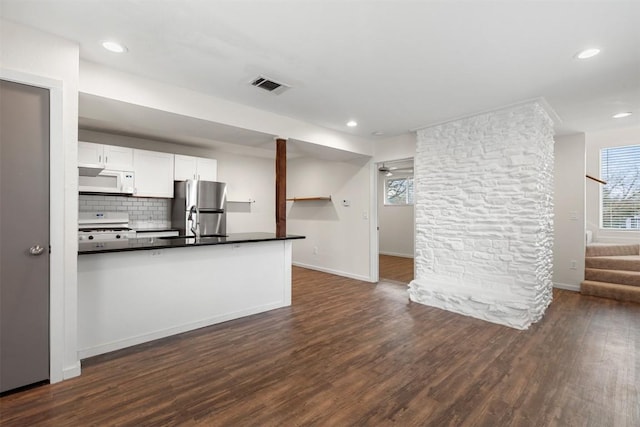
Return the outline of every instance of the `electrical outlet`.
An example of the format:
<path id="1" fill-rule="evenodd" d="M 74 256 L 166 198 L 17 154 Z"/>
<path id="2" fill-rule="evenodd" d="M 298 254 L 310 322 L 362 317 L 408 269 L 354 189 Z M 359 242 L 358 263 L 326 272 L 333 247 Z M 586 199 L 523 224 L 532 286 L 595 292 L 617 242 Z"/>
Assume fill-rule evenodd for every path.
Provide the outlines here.
<path id="1" fill-rule="evenodd" d="M 150 253 L 151 256 L 161 256 L 162 254 L 162 250 L 158 250 L 160 249 L 156 250 L 151 250 Z"/>
<path id="2" fill-rule="evenodd" d="M 316 255 L 318 254 L 318 248 L 319 247 L 315 246 L 313 248 L 313 254 Z"/>
<path id="3" fill-rule="evenodd" d="M 572 260 L 570 264 L 570 269 L 572 270 L 576 270 L 577 268 L 577 262 L 576 260 Z"/>

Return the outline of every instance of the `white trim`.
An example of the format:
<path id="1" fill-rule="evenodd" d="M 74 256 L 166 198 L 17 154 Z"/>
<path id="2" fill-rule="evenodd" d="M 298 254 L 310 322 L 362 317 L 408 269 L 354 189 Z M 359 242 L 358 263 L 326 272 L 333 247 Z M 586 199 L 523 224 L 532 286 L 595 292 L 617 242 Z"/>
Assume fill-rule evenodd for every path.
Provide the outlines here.
<path id="1" fill-rule="evenodd" d="M 580 285 L 578 284 L 568 284 L 556 282 L 553 282 L 553 287 L 557 289 L 561 289 L 570 291 L 579 292 L 580 292 Z"/>
<path id="2" fill-rule="evenodd" d="M 292 262 L 292 265 L 303 268 L 319 271 L 335 275 L 372 283 L 376 283 L 377 281 L 373 281 L 369 278 L 362 275 L 358 275 L 342 271 L 327 268 L 298 262 Z"/>
<path id="3" fill-rule="evenodd" d="M 63 85 L 62 81 L 0 67 L 0 79 L 42 88 L 50 90 L 50 174 L 49 179 L 50 191 L 49 221 L 50 231 L 49 243 L 51 248 L 50 259 L 49 284 L 50 288 L 49 350 L 50 382 L 55 383 L 80 374 L 80 366 L 78 361 L 74 366 L 64 368 L 65 344 L 64 315 L 65 309 L 65 251 L 64 216 L 65 208 L 65 157 L 63 126 Z"/>
<path id="4" fill-rule="evenodd" d="M 640 240 L 640 231 L 630 230 L 620 231 L 622 230 L 604 229 L 600 228 L 594 234 L 592 243 L 608 243 L 631 244 L 637 244 Z M 600 210 L 602 204 L 600 202 Z"/>
<path id="5" fill-rule="evenodd" d="M 378 258 L 379 244 L 378 215 L 378 201 L 377 197 L 378 191 L 378 176 L 377 163 L 372 161 L 370 163 L 370 196 L 369 194 L 370 205 L 369 209 L 370 213 L 369 231 L 370 249 L 369 258 L 370 256 L 370 268 L 368 281 L 375 283 L 379 281 L 379 256 Z"/>
<path id="6" fill-rule="evenodd" d="M 411 259 L 415 258 L 414 254 L 407 254 L 391 252 L 383 251 L 379 251 L 379 254 L 382 255 L 392 256 L 406 258 L 411 258 Z"/>
<path id="7" fill-rule="evenodd" d="M 64 368 L 63 373 L 63 378 L 64 380 L 80 376 L 81 372 L 81 362 L 78 360 L 74 365 L 70 367 Z"/>

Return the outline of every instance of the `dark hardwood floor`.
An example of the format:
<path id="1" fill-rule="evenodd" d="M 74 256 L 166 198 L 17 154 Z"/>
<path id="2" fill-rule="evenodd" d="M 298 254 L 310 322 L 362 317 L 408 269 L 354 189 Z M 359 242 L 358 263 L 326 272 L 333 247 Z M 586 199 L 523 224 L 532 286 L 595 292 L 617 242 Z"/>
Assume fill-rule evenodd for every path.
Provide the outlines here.
<path id="1" fill-rule="evenodd" d="M 388 280 L 403 283 L 409 283 L 414 278 L 414 259 L 380 254 L 379 257 L 379 280 Z"/>
<path id="2" fill-rule="evenodd" d="M 211 426 L 361 426 L 640 426 L 640 304 L 588 297 L 566 291 L 557 291 L 544 319 L 527 331 L 519 331 L 407 301 L 406 288 L 391 284 L 371 284 L 294 267 L 293 306 L 221 324 L 86 360 L 81 377 L 0 397 L 0 426 L 202 425 Z"/>

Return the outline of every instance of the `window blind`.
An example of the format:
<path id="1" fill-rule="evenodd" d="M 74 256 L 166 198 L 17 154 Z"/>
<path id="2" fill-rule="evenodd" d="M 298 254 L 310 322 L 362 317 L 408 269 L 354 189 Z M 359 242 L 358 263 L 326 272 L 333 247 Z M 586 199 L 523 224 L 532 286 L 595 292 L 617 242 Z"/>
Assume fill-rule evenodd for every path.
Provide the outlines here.
<path id="1" fill-rule="evenodd" d="M 414 192 L 413 177 L 404 177 L 400 178 L 385 178 L 385 192 L 384 205 L 404 205 L 413 204 Z"/>
<path id="2" fill-rule="evenodd" d="M 630 145 L 626 146 L 601 149 L 601 178 L 608 183 L 601 187 L 601 225 L 603 229 L 640 230 L 640 145 Z"/>

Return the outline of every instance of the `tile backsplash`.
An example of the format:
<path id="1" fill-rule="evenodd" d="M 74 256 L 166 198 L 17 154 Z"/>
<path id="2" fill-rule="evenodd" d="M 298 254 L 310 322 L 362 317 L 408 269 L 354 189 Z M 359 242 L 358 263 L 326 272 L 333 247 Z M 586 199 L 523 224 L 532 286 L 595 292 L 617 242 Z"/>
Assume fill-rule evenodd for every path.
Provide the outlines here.
<path id="1" fill-rule="evenodd" d="M 134 228 L 139 227 L 159 227 L 170 226 L 171 222 L 171 199 L 130 197 L 109 195 L 91 195 L 81 194 L 79 197 L 79 212 L 106 211 L 125 211 L 129 213 L 130 226 Z"/>

